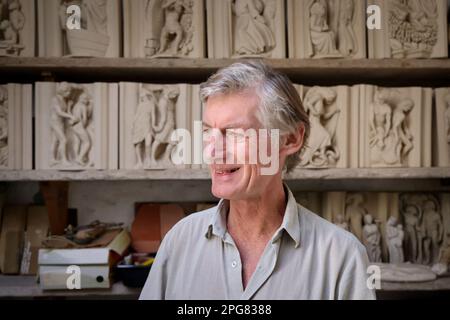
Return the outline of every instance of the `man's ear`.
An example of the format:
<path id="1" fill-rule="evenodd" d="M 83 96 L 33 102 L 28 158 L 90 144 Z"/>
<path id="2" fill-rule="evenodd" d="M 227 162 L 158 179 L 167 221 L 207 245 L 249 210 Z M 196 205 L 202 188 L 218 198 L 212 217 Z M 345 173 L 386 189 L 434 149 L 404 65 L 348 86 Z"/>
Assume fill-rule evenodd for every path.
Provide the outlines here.
<path id="1" fill-rule="evenodd" d="M 288 134 L 283 137 L 282 142 L 280 148 L 280 153 L 285 154 L 283 155 L 287 156 L 291 155 L 299 151 L 302 147 L 304 142 L 304 138 L 305 130 L 304 126 L 302 124 L 298 126 L 296 131 Z"/>

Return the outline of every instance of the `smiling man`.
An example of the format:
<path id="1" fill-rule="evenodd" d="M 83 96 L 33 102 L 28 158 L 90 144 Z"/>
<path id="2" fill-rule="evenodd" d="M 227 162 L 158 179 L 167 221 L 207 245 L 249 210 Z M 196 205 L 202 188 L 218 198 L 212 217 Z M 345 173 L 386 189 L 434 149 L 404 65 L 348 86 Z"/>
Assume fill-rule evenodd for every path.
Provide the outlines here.
<path id="1" fill-rule="evenodd" d="M 201 86 L 201 95 L 205 108 L 203 117 L 205 140 L 205 150 L 209 158 L 212 181 L 212 193 L 221 200 L 216 207 L 190 215 L 176 224 L 164 238 L 139 299 L 375 299 L 375 293 L 366 286 L 368 259 L 365 249 L 353 235 L 330 223 L 298 204 L 292 193 L 282 180 L 283 171 L 293 169 L 299 162 L 310 128 L 309 120 L 297 91 L 287 77 L 275 71 L 261 62 L 238 62 L 219 71 Z M 276 160 L 277 168 L 273 174 L 264 174 L 264 169 L 274 164 L 261 161 L 261 155 L 265 153 Z M 252 129 L 258 133 L 255 141 L 250 135 L 241 133 Z M 250 161 L 256 149 L 257 161 Z"/>

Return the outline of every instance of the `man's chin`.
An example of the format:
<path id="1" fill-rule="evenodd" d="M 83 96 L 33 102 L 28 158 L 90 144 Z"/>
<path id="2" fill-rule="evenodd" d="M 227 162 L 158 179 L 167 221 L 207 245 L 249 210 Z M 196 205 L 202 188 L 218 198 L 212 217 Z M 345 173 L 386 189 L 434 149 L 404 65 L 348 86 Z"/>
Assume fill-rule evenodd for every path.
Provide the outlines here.
<path id="1" fill-rule="evenodd" d="M 235 185 L 232 185 L 232 183 L 229 185 L 220 184 L 212 182 L 211 192 L 216 198 L 223 199 L 231 200 L 235 198 L 238 193 L 238 191 Z"/>

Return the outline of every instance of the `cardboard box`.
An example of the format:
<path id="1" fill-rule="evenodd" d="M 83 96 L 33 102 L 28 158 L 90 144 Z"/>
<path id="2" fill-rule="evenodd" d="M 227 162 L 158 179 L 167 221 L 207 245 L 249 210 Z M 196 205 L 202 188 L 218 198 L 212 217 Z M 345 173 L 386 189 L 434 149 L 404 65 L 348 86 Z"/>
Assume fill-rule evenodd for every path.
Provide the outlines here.
<path id="1" fill-rule="evenodd" d="M 127 250 L 131 242 L 130 236 L 127 230 L 124 229 L 120 230 L 116 230 L 116 235 L 105 247 L 95 248 L 67 249 L 39 249 L 39 271 L 40 287 L 44 290 L 68 290 L 77 283 L 80 285 L 79 289 L 105 288 L 110 288 L 111 284 L 110 273 L 111 275 L 111 267 L 117 263 Z M 106 238 L 111 235 L 105 235 Z"/>

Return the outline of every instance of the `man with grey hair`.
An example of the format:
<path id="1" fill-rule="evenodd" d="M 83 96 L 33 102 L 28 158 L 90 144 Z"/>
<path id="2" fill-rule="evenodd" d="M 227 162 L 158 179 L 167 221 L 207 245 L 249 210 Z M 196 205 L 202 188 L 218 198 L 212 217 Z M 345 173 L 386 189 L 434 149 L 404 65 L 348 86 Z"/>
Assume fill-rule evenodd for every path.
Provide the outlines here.
<path id="1" fill-rule="evenodd" d="M 284 169 L 291 170 L 299 163 L 301 152 L 309 133 L 309 121 L 299 96 L 289 79 L 261 62 L 239 62 L 220 70 L 201 85 L 201 97 L 205 107 L 203 118 L 204 133 L 207 137 L 205 149 L 212 160 L 209 166 L 212 179 L 212 193 L 221 200 L 216 207 L 190 215 L 175 225 L 163 240 L 146 283 L 139 299 L 375 299 L 374 291 L 368 288 L 367 277 L 368 258 L 364 246 L 351 234 L 316 215 L 297 203 L 292 193 L 282 179 Z M 277 173 L 269 175 L 261 174 L 266 165 L 259 159 L 255 162 L 248 161 L 250 149 L 255 147 L 261 149 L 259 141 L 277 139 L 276 149 L 270 144 L 263 144 L 270 154 L 279 158 Z M 248 136 L 239 134 L 239 130 L 262 129 L 277 130 L 279 135 L 257 135 L 257 143 L 251 143 Z M 239 136 L 231 145 L 228 138 L 229 134 Z M 231 163 L 225 159 L 244 159 Z"/>

